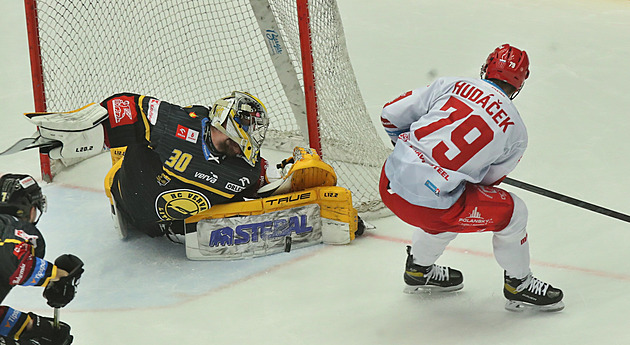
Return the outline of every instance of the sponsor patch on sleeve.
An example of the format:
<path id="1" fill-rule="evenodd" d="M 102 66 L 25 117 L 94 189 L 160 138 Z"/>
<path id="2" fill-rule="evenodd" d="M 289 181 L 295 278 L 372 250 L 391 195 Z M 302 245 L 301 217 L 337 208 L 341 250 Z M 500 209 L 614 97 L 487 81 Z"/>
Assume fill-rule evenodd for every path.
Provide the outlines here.
<path id="1" fill-rule="evenodd" d="M 122 125 L 127 125 L 135 123 L 137 119 L 137 114 L 134 97 L 130 96 L 122 96 L 115 98 L 108 101 L 108 105 L 110 121 L 112 127 L 116 127 Z"/>
<path id="2" fill-rule="evenodd" d="M 147 118 L 151 125 L 155 125 L 157 121 L 159 108 L 161 101 L 156 99 L 150 99 L 148 103 L 148 105 Z"/>
<path id="3" fill-rule="evenodd" d="M 31 275 L 26 282 L 21 285 L 24 286 L 37 286 L 41 285 L 44 278 L 46 278 L 46 274 L 48 267 L 48 262 L 39 258 L 35 258 L 35 262 L 32 274 Z"/>
<path id="4" fill-rule="evenodd" d="M 176 137 L 196 144 L 199 136 L 199 132 L 181 125 L 178 125 L 176 131 Z"/>

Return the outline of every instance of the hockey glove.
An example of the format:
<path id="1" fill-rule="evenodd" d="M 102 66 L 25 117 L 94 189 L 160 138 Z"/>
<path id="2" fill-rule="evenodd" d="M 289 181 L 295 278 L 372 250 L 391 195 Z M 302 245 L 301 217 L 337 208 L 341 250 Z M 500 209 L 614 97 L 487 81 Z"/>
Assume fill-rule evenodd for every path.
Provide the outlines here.
<path id="1" fill-rule="evenodd" d="M 38 126 L 39 133 L 44 139 L 55 140 L 61 142 L 63 146 L 53 148 L 49 153 L 50 158 L 55 159 L 59 159 L 64 165 L 69 166 L 103 152 L 104 146 L 104 128 L 100 124 L 108 119 L 108 114 L 107 110 L 98 104 L 93 103 L 81 108 L 70 112 L 50 113 L 29 113 L 25 114 L 30 122 Z"/>
<path id="2" fill-rule="evenodd" d="M 68 276 L 61 278 L 57 281 L 50 282 L 44 290 L 43 295 L 47 300 L 48 305 L 54 308 L 61 308 L 67 305 L 74 298 L 81 276 L 84 271 L 83 266 L 83 262 L 77 257 L 71 254 L 65 254 L 58 257 L 55 261 L 54 265 L 68 272 Z"/>
<path id="3" fill-rule="evenodd" d="M 288 158 L 284 159 L 279 163 L 276 166 L 277 169 L 280 170 L 282 177 L 285 177 L 287 173 L 295 162 L 294 158 L 293 156 Z"/>
<path id="4" fill-rule="evenodd" d="M 19 340 L 21 344 L 59 345 L 68 345 L 72 343 L 73 337 L 70 333 L 71 327 L 67 324 L 63 322 L 59 322 L 59 328 L 54 327 L 53 319 L 40 316 L 33 313 L 28 313 L 33 322 L 32 329 L 24 332 Z"/>

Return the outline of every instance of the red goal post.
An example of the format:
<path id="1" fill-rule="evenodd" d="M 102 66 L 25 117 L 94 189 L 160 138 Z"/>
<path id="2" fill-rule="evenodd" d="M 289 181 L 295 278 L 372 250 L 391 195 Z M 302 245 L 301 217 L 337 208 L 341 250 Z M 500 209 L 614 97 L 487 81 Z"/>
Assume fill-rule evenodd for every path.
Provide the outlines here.
<path id="1" fill-rule="evenodd" d="M 358 87 L 347 51 L 341 18 L 335 0 L 204 0 L 194 1 L 162 0 L 157 2 L 120 0 L 94 1 L 25 0 L 35 106 L 35 111 L 70 111 L 118 92 L 132 92 L 148 95 L 181 105 L 202 104 L 208 105 L 233 90 L 243 90 L 258 96 L 268 108 L 271 124 L 263 147 L 290 152 L 297 145 L 313 147 L 336 169 L 340 185 L 352 190 L 355 207 L 361 212 L 379 209 L 382 205 L 378 193 L 378 179 L 382 165 L 389 151 L 377 133 Z M 41 152 L 42 177 L 49 182 L 62 167 L 61 162 L 50 162 L 46 152 Z"/>

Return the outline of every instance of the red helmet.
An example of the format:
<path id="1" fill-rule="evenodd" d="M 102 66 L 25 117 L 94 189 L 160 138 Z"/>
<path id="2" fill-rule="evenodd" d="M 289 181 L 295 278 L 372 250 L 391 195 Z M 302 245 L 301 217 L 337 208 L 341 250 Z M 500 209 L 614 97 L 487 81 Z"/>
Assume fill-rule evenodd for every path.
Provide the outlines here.
<path id="1" fill-rule="evenodd" d="M 508 44 L 503 44 L 494 50 L 488 57 L 481 69 L 481 77 L 485 79 L 496 79 L 504 81 L 512 85 L 519 91 L 529 75 L 529 60 L 526 52 L 519 49 Z"/>

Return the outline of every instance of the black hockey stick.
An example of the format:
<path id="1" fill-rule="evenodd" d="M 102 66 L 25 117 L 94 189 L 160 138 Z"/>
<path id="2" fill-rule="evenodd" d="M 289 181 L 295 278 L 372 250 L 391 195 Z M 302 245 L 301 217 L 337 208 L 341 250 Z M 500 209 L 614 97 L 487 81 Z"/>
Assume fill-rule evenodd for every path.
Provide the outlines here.
<path id="1" fill-rule="evenodd" d="M 30 149 L 44 147 L 48 147 L 52 148 L 57 146 L 61 146 L 61 142 L 56 140 L 48 139 L 41 137 L 37 131 L 31 137 L 18 140 L 17 142 L 7 149 L 2 152 L 0 152 L 0 156 L 13 154 L 22 151 Z"/>
<path id="2" fill-rule="evenodd" d="M 502 182 L 512 186 L 545 196 L 566 203 L 592 211 L 627 222 L 630 222 L 630 215 L 625 214 L 618 212 L 596 205 L 577 199 L 551 191 L 540 187 L 523 182 L 507 177 Z"/>

